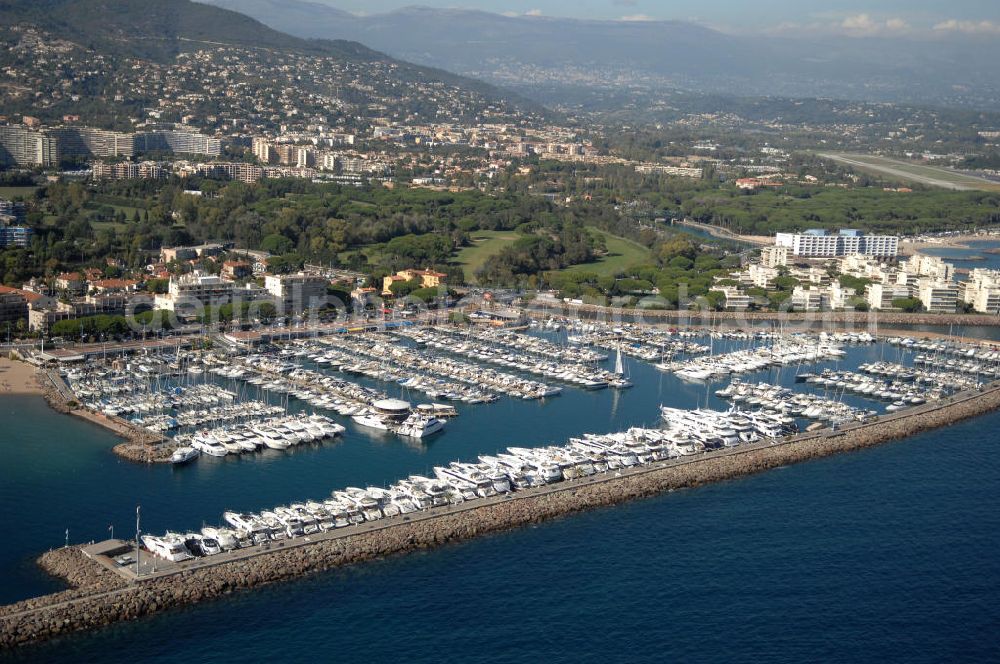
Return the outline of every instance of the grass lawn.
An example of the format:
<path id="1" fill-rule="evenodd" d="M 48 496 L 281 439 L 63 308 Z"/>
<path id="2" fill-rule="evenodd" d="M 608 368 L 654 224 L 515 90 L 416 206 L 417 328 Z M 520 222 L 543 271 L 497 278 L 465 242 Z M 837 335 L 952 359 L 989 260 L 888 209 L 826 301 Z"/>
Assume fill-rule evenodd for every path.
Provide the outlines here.
<path id="1" fill-rule="evenodd" d="M 8 200 L 20 197 L 26 198 L 30 198 L 39 187 L 34 186 L 25 186 L 21 187 L 0 187 L 0 199 L 6 199 Z"/>
<path id="2" fill-rule="evenodd" d="M 140 208 L 127 206 L 115 205 L 109 206 L 114 209 L 116 214 L 120 212 L 124 213 L 127 221 L 132 221 L 137 212 L 139 215 L 140 219 L 144 210 Z"/>
<path id="3" fill-rule="evenodd" d="M 473 244 L 458 251 L 455 258 L 455 262 L 463 267 L 466 283 L 475 283 L 475 273 L 485 262 L 490 256 L 495 254 L 520 237 L 518 233 L 510 231 L 475 231 L 471 236 Z"/>
<path id="4" fill-rule="evenodd" d="M 634 265 L 648 263 L 651 258 L 650 250 L 642 245 L 631 240 L 612 235 L 604 231 L 592 228 L 588 228 L 590 232 L 599 234 L 604 236 L 608 254 L 594 262 L 575 265 L 565 269 L 565 271 L 576 272 L 590 272 L 595 273 L 599 276 L 612 276 L 621 270 Z"/>
<path id="5" fill-rule="evenodd" d="M 91 221 L 90 223 L 91 227 L 95 232 L 103 228 L 113 228 L 116 232 L 121 233 L 127 230 L 129 224 L 109 221 Z"/>

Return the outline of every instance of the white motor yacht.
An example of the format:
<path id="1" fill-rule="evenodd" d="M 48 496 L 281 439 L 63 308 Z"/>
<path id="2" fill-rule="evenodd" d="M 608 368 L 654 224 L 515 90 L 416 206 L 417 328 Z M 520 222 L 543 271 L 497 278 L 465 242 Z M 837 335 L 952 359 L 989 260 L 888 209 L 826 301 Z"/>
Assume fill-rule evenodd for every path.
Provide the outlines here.
<path id="1" fill-rule="evenodd" d="M 170 461 L 173 464 L 181 464 L 186 463 L 198 457 L 200 454 L 199 450 L 195 449 L 192 447 L 184 446 L 175 450 L 171 456 Z"/>
<path id="2" fill-rule="evenodd" d="M 262 427 L 253 430 L 262 438 L 264 445 L 270 449 L 282 450 L 286 449 L 290 446 L 290 442 L 282 435 L 271 427 Z"/>
<path id="3" fill-rule="evenodd" d="M 400 424 L 396 431 L 399 435 L 416 438 L 420 438 L 427 437 L 444 429 L 445 422 L 433 416 L 422 415 L 418 413 L 413 413 L 405 420 Z"/>
<path id="4" fill-rule="evenodd" d="M 191 447 L 206 455 L 218 457 L 226 456 L 229 452 L 222 444 L 215 440 L 202 437 L 196 436 L 191 443 Z"/>
<path id="5" fill-rule="evenodd" d="M 158 537 L 149 535 L 146 535 L 141 538 L 144 545 L 150 552 L 157 556 L 172 562 L 180 562 L 192 559 L 194 556 L 187 550 L 182 539 L 171 536 Z"/>
<path id="6" fill-rule="evenodd" d="M 382 417 L 371 411 L 363 411 L 352 416 L 352 420 L 358 425 L 379 430 L 388 431 L 389 427 L 387 423 Z"/>
<path id="7" fill-rule="evenodd" d="M 228 551 L 240 548 L 239 537 L 236 531 L 226 528 L 204 527 L 201 532 L 205 538 L 217 542 L 222 551 Z"/>

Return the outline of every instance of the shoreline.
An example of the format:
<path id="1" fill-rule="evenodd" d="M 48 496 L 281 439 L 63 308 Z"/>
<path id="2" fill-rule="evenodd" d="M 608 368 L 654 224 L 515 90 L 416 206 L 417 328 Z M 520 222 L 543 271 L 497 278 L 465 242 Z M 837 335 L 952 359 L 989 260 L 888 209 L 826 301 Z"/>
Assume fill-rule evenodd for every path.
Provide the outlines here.
<path id="1" fill-rule="evenodd" d="M 787 440 L 722 450 L 693 459 L 664 462 L 620 476 L 603 476 L 593 481 L 574 481 L 543 492 L 495 499 L 457 511 L 438 513 L 432 511 L 413 521 L 373 522 L 370 530 L 344 532 L 338 536 L 260 552 L 225 563 L 184 569 L 168 575 L 132 583 L 82 552 L 82 547 L 75 546 L 46 553 L 38 561 L 43 570 L 70 583 L 71 589 L 0 607 L 0 649 L 45 640 L 66 633 L 96 628 L 228 594 L 373 559 L 415 551 L 549 520 L 560 516 L 749 475 L 783 466 L 895 441 L 1000 409 L 1000 380 L 981 390 L 960 393 L 942 402 L 883 417 L 874 422 L 795 436 Z"/>
<path id="2" fill-rule="evenodd" d="M 940 242 L 917 241 L 911 242 L 899 242 L 899 255 L 904 256 L 909 256 L 920 253 L 925 249 L 957 249 L 964 250 L 973 249 L 970 244 L 974 242 L 1000 242 L 1000 235 L 990 234 L 964 234 L 960 235 L 942 237 Z M 985 249 L 983 253 L 997 253 L 996 249 Z"/>
<path id="3" fill-rule="evenodd" d="M 65 383 L 56 371 L 48 370 L 41 373 L 47 377 L 43 382 L 43 388 L 37 393 L 44 397 L 50 408 L 57 412 L 77 417 L 111 432 L 123 440 L 112 448 L 115 455 L 126 460 L 138 463 L 169 463 L 172 448 L 164 449 L 161 443 L 165 442 L 165 438 L 119 418 L 114 418 L 86 409 L 76 402 Z"/>
<path id="4" fill-rule="evenodd" d="M 742 235 L 721 227 L 688 219 L 684 219 L 676 222 L 675 226 L 687 227 L 704 232 L 713 237 L 720 240 L 736 242 L 759 247 L 769 246 L 773 244 L 774 238 L 770 236 L 750 235 Z"/>
<path id="5" fill-rule="evenodd" d="M 872 330 L 876 327 L 896 325 L 921 325 L 947 327 L 951 325 L 993 327 L 1000 326 L 1000 316 L 985 314 L 945 314 L 847 311 L 799 312 L 702 311 L 694 310 L 626 308 L 586 304 L 571 304 L 559 301 L 542 301 L 534 300 L 525 306 L 525 314 L 529 317 L 543 319 L 551 317 L 571 318 L 575 315 L 586 314 L 593 319 L 606 322 L 613 321 L 629 322 L 633 318 L 652 324 L 673 322 L 678 325 L 692 325 L 696 326 L 721 325 L 728 321 L 735 321 L 745 326 L 757 322 L 777 322 L 792 330 L 803 323 L 806 330 L 824 331 L 816 326 L 838 326 Z M 912 330 L 906 333 L 915 337 L 926 333 L 922 331 Z"/>
<path id="6" fill-rule="evenodd" d="M 41 395 L 45 392 L 38 378 L 38 372 L 34 366 L 25 362 L 4 357 L 0 359 L 0 395 Z"/>

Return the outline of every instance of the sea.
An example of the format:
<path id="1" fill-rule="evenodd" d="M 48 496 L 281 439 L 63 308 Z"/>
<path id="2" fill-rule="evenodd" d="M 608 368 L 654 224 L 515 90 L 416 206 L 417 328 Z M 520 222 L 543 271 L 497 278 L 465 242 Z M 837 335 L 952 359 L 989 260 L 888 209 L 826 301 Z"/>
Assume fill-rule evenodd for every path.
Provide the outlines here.
<path id="1" fill-rule="evenodd" d="M 919 253 L 930 256 L 939 257 L 948 262 L 952 263 L 956 268 L 970 270 L 979 268 L 996 270 L 1000 268 L 1000 254 L 990 253 L 1000 248 L 1000 243 L 995 240 L 977 240 L 966 243 L 966 248 L 936 247 L 927 247 L 920 249 Z M 964 275 L 955 275 L 960 280 L 964 280 Z"/>
<path id="2" fill-rule="evenodd" d="M 610 662 L 1000 661 L 1000 417 L 998 413 L 879 447 L 777 469 L 762 474 L 556 519 L 546 523 L 319 574 L 2 654 L 0 662 L 334 661 L 339 662 Z M 687 384 L 631 357 L 625 362 L 635 388 L 589 392 L 571 388 L 543 402 L 502 399 L 494 404 L 464 406 L 442 434 L 419 445 L 349 427 L 343 440 L 237 457 L 200 459 L 184 467 L 136 465 L 113 456 L 114 435 L 74 417 L 53 413 L 38 396 L 0 397 L 0 516 L 0 604 L 62 588 L 35 566 L 34 559 L 47 549 L 114 536 L 135 537 L 137 506 L 143 531 L 188 530 L 219 523 L 225 509 L 252 510 L 327 495 L 336 488 L 387 484 L 413 473 L 430 474 L 432 466 L 516 446 L 562 443 L 572 435 L 657 425 L 659 405 L 727 407 L 713 392 L 724 385 Z M 907 359 L 896 347 L 850 347 L 847 359 L 800 368 L 788 367 L 744 377 L 792 386 L 797 371 L 853 367 L 860 361 Z M 392 396 L 419 397 L 382 384 Z M 738 343 L 715 341 L 717 353 Z"/>

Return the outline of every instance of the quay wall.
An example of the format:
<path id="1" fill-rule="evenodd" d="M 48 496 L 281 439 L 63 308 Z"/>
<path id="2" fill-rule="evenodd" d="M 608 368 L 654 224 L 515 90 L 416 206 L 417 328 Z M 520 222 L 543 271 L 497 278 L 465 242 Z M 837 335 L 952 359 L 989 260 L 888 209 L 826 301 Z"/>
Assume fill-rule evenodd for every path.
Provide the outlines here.
<path id="1" fill-rule="evenodd" d="M 585 316 L 589 319 L 611 322 L 639 319 L 646 323 L 672 323 L 680 325 L 720 325 L 732 321 L 736 326 L 765 321 L 781 322 L 787 327 L 794 327 L 798 323 L 810 325 L 819 323 L 830 326 L 850 327 L 863 329 L 893 325 L 923 325 L 944 327 L 949 325 L 994 327 L 1000 325 L 1000 317 L 986 314 L 966 314 L 877 312 L 841 311 L 807 312 L 711 311 L 609 307 L 600 305 L 582 304 L 574 305 L 557 301 L 536 300 L 529 303 L 525 310 L 526 315 L 543 320 L 553 316 L 568 318 Z M 920 336 L 921 332 L 911 331 L 906 334 Z"/>
<path id="2" fill-rule="evenodd" d="M 651 466 L 620 477 L 608 474 L 585 481 L 564 482 L 539 492 L 489 500 L 457 512 L 432 513 L 411 523 L 396 518 L 376 529 L 287 549 L 273 550 L 251 557 L 133 583 L 91 560 L 76 546 L 43 555 L 39 562 L 44 569 L 71 582 L 73 589 L 0 607 L 0 649 L 46 640 L 70 632 L 96 628 L 247 589 L 346 565 L 426 548 L 543 521 L 562 515 L 747 475 L 790 464 L 872 446 L 938 428 L 1000 408 L 1000 382 L 982 391 L 971 392 L 869 423 L 804 435 L 773 444 L 757 444 Z"/>

